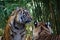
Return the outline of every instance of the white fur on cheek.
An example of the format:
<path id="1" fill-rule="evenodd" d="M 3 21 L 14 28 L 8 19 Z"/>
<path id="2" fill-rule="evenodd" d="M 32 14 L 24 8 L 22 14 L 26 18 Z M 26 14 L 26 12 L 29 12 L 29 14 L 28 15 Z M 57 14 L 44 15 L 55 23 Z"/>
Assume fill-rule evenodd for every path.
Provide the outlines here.
<path id="1" fill-rule="evenodd" d="M 18 14 L 17 20 L 18 22 L 22 22 L 21 16 Z"/>

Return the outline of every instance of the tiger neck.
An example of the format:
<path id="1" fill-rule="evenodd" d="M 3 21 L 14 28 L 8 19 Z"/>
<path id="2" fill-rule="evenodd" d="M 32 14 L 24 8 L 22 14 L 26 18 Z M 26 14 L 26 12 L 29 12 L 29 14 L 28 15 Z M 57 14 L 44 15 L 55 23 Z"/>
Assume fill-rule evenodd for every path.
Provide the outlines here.
<path id="1" fill-rule="evenodd" d="M 25 24 L 18 25 L 16 22 L 15 25 L 12 25 L 11 28 L 12 35 L 14 36 L 13 40 L 22 40 L 26 32 L 25 28 Z"/>
<path id="2" fill-rule="evenodd" d="M 25 24 L 22 24 L 18 25 L 20 24 L 15 24 L 14 27 L 15 29 L 20 30 L 25 29 Z"/>
<path id="3" fill-rule="evenodd" d="M 14 27 L 16 29 L 24 29 L 25 28 L 25 24 L 24 24 L 17 22 L 14 20 L 15 21 L 11 21 L 9 24 L 9 26 Z"/>

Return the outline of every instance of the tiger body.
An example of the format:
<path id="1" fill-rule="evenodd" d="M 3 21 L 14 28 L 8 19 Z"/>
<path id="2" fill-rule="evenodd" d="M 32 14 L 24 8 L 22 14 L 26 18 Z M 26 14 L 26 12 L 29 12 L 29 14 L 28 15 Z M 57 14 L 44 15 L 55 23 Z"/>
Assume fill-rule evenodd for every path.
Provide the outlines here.
<path id="1" fill-rule="evenodd" d="M 25 24 L 31 22 L 31 18 L 32 19 L 30 15 L 29 17 L 29 12 L 26 12 L 28 11 L 22 8 L 16 8 L 18 9 L 14 10 L 9 18 L 9 19 L 5 28 L 3 38 L 1 39 L 6 40 L 25 40 L 26 31 Z"/>

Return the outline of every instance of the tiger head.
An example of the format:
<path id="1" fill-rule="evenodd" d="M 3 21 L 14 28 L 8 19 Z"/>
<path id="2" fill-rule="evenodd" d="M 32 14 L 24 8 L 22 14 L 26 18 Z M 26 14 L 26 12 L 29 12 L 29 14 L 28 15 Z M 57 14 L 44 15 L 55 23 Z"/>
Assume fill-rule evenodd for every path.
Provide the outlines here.
<path id="1" fill-rule="evenodd" d="M 27 23 L 31 22 L 32 19 L 28 11 L 28 10 L 20 8 L 17 10 L 17 14 L 16 21 L 20 23 Z"/>
<path id="2" fill-rule="evenodd" d="M 51 35 L 50 31 L 46 24 L 43 22 L 38 22 L 37 25 L 33 30 L 33 38 L 36 40 L 37 40 L 41 37 L 47 35 Z"/>
<path id="3" fill-rule="evenodd" d="M 18 12 L 17 16 L 16 21 L 20 23 L 27 23 L 31 22 L 32 19 L 31 16 L 30 16 L 28 11 L 24 9 L 20 8 L 18 11 Z"/>
<path id="4" fill-rule="evenodd" d="M 31 22 L 32 21 L 32 17 L 30 15 L 28 10 L 22 8 L 18 8 L 14 11 L 13 11 L 11 15 L 12 15 L 11 18 L 11 19 L 16 21 L 17 22 L 21 24 L 25 24 Z M 13 17 L 13 18 L 12 19 L 12 17 Z"/>

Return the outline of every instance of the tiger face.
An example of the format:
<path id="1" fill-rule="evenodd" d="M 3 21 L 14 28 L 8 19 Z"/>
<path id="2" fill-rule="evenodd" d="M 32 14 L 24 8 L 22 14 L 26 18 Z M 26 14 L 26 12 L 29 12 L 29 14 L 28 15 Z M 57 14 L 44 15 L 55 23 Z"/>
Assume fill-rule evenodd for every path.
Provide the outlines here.
<path id="1" fill-rule="evenodd" d="M 16 16 L 16 21 L 23 24 L 23 23 L 27 23 L 31 22 L 32 19 L 28 11 L 24 9 L 20 8 L 18 11 L 17 18 Z"/>
<path id="2" fill-rule="evenodd" d="M 36 40 L 40 39 L 40 37 L 47 35 L 51 35 L 51 34 L 48 28 L 44 22 L 39 22 L 35 28 L 33 30 L 33 38 Z"/>

